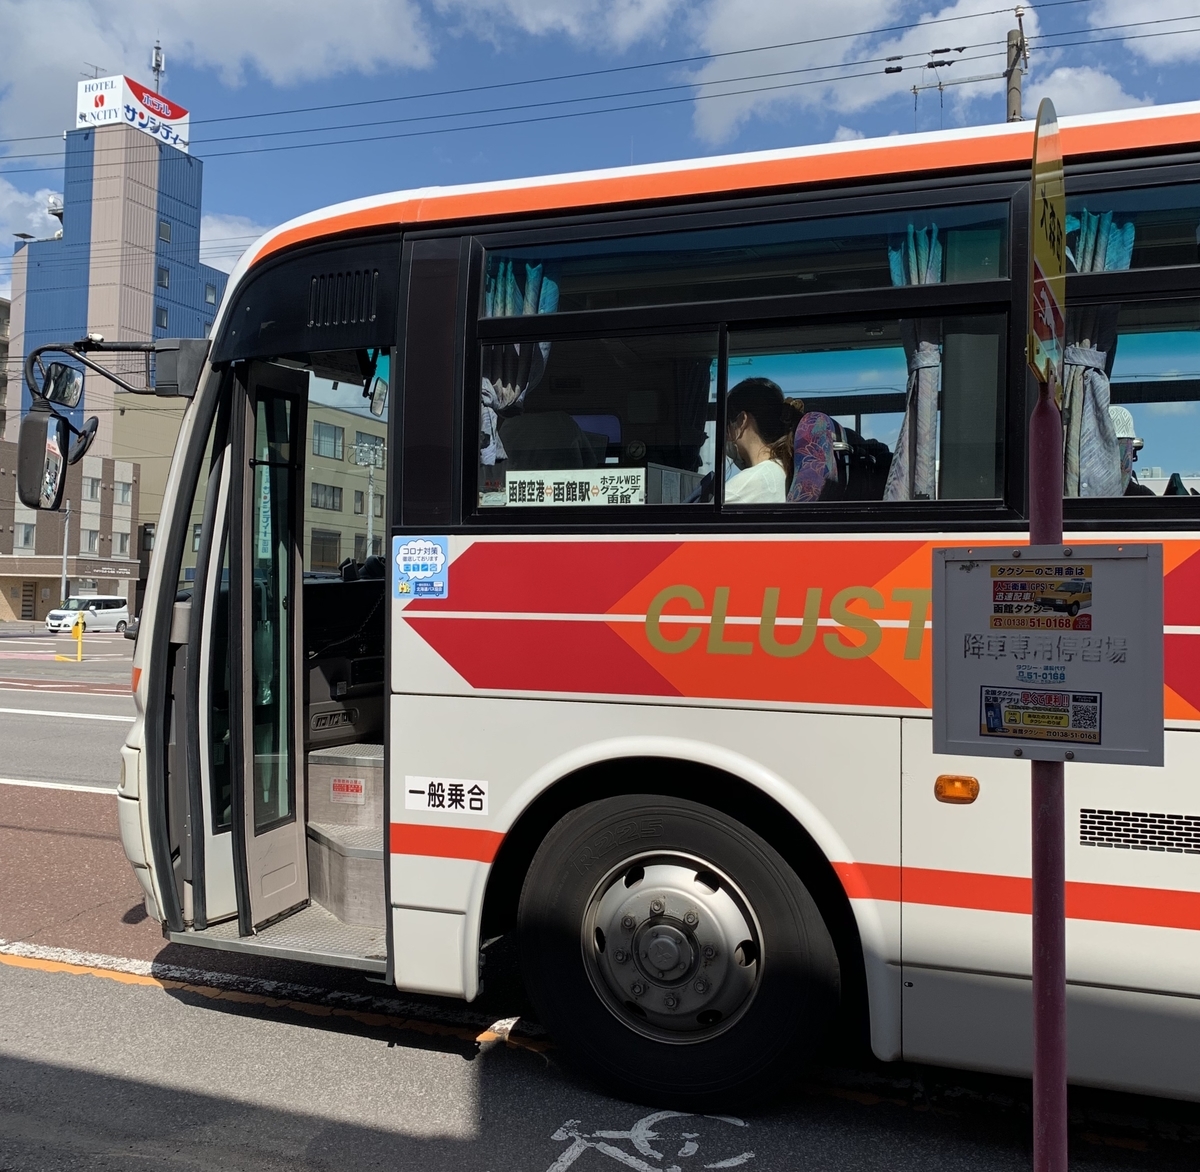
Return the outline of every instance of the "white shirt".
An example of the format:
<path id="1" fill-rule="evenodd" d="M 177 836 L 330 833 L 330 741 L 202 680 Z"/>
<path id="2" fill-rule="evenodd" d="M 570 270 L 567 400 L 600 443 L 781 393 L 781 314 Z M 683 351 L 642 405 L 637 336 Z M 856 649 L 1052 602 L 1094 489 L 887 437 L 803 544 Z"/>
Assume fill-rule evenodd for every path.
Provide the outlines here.
<path id="1" fill-rule="evenodd" d="M 786 498 L 786 477 L 782 465 L 774 459 L 768 459 L 738 472 L 725 483 L 724 500 L 725 504 L 763 504 L 784 503 Z"/>

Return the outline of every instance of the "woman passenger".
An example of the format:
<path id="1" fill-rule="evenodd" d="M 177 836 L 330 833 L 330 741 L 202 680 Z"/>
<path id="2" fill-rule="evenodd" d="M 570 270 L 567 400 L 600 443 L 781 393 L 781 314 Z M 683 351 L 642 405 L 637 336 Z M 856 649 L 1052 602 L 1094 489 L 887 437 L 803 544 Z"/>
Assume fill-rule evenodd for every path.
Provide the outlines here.
<path id="1" fill-rule="evenodd" d="M 728 393 L 726 456 L 742 469 L 725 481 L 724 500 L 727 504 L 784 504 L 793 468 L 793 439 L 795 428 L 803 412 L 803 405 L 797 401 L 785 399 L 781 388 L 770 379 L 750 378 L 740 382 Z"/>

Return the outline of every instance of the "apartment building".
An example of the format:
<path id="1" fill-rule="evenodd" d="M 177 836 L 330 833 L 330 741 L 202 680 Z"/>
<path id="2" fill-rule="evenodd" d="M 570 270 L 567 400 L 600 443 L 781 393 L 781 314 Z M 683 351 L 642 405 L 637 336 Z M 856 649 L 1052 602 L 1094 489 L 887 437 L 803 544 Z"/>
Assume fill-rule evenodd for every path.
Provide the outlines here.
<path id="1" fill-rule="evenodd" d="M 137 542 L 140 468 L 137 463 L 89 454 L 68 470 L 63 509 L 54 513 L 27 509 L 16 497 L 17 444 L 0 440 L 0 621 L 40 620 L 63 599 L 62 580 L 65 564 L 66 594 L 101 594 L 125 596 L 133 611 L 139 574 Z"/>

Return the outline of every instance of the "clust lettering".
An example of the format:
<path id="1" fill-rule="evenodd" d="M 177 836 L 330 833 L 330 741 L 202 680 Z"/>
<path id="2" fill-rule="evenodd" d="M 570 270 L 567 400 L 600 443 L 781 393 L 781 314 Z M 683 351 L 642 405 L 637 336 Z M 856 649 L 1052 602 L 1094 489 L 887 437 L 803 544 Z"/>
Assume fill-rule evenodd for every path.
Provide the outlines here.
<path id="1" fill-rule="evenodd" d="M 687 652 L 699 643 L 707 626 L 706 653 L 713 655 L 752 656 L 757 649 L 774 658 L 791 658 L 803 655 L 814 646 L 822 620 L 823 588 L 806 588 L 801 614 L 781 616 L 781 587 L 765 587 L 757 620 L 731 622 L 729 614 L 731 587 L 715 586 L 710 604 L 698 588 L 685 584 L 667 586 L 654 597 L 647 610 L 645 628 L 648 641 L 657 652 L 674 655 Z M 827 629 L 821 639 L 826 652 L 838 658 L 851 660 L 869 657 L 879 648 L 883 637 L 882 626 L 869 612 L 882 612 L 887 605 L 882 593 L 871 586 L 849 586 L 834 593 L 829 601 Z M 890 591 L 890 602 L 907 607 L 903 658 L 914 660 L 921 657 L 926 622 L 930 614 L 931 589 L 896 587 Z"/>

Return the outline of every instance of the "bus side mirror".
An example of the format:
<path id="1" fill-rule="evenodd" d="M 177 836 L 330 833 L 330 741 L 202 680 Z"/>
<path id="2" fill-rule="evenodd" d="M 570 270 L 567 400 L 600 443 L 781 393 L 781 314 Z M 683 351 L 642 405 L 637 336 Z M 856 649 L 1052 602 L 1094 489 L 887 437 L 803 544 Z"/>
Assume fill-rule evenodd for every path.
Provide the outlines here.
<path id="1" fill-rule="evenodd" d="M 76 437 L 71 443 L 67 461 L 70 466 L 79 462 L 89 449 L 96 436 L 98 428 L 98 417 L 92 416 L 85 421 L 82 429 L 76 433 Z"/>
<path id="2" fill-rule="evenodd" d="M 373 382 L 370 394 L 370 412 L 377 417 L 381 417 L 386 407 L 389 387 L 388 381 L 380 377 L 376 377 Z"/>
<path id="3" fill-rule="evenodd" d="M 17 490 L 19 499 L 28 508 L 53 511 L 59 508 L 64 491 L 67 465 L 68 431 L 67 422 L 43 403 L 35 402 L 21 424 L 18 442 Z"/>
<path id="4" fill-rule="evenodd" d="M 157 396 L 191 398 L 195 395 L 208 353 L 209 343 L 208 339 L 164 339 L 155 343 L 155 364 L 154 391 Z"/>
<path id="5" fill-rule="evenodd" d="M 83 386 L 83 376 L 80 371 L 60 362 L 52 362 L 48 365 L 41 393 L 48 402 L 60 405 L 69 409 L 77 406 L 81 398 Z"/>

